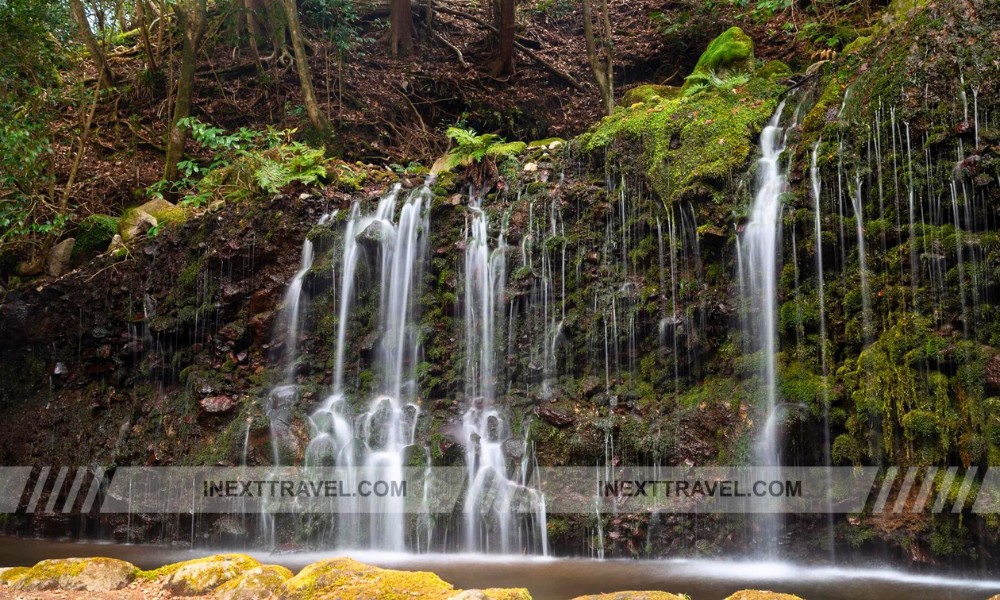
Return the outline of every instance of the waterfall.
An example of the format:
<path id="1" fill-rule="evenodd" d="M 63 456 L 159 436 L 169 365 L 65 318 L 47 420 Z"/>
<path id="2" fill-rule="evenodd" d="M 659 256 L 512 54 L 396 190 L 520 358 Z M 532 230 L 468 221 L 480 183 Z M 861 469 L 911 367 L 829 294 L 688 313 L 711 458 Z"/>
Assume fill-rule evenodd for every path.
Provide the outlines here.
<path id="1" fill-rule="evenodd" d="M 465 384 L 465 411 L 462 417 L 461 439 L 465 446 L 469 484 L 464 503 L 465 549 L 469 551 L 499 551 L 504 553 L 534 551 L 547 552 L 544 497 L 527 485 L 531 456 L 526 439 L 518 440 L 512 437 L 509 423 L 496 403 L 496 347 L 497 325 L 506 313 L 504 295 L 507 247 L 503 227 L 499 232 L 494 249 L 490 249 L 487 217 L 481 207 L 482 197 L 470 194 L 468 227 L 466 231 L 464 264 Z M 513 508 L 527 505 L 529 514 L 522 524 Z M 514 466 L 515 476 L 509 476 L 508 459 L 521 458 L 521 464 Z M 545 311 L 551 309 L 546 300 Z"/>
<path id="2" fill-rule="evenodd" d="M 418 310 L 417 295 L 426 260 L 431 192 L 426 185 L 411 192 L 395 216 L 401 188 L 397 185 L 381 199 L 374 213 L 362 216 L 358 204 L 353 206 L 346 225 L 342 252 L 337 337 L 332 392 L 310 416 L 312 435 L 306 454 L 306 465 L 335 465 L 343 467 L 365 467 L 369 476 L 387 480 L 401 480 L 408 450 L 412 446 L 420 410 L 416 395 L 415 368 L 420 349 L 417 327 Z M 372 389 L 357 392 L 373 394 L 357 415 L 345 389 L 344 367 L 357 286 L 355 280 L 362 258 L 376 266 L 379 281 L 378 352 L 377 378 Z M 402 496 L 376 499 L 381 505 L 369 515 L 367 533 L 359 514 L 349 514 L 334 532 L 338 545 L 367 547 L 395 551 L 405 551 L 407 527 Z"/>
<path id="3" fill-rule="evenodd" d="M 872 334 L 871 303 L 864 232 L 863 209 L 862 184 L 860 175 L 856 175 L 854 193 L 850 195 L 855 216 L 856 233 L 858 249 L 859 272 L 862 300 L 862 306 L 863 340 L 866 346 L 870 342 Z"/>
<path id="4" fill-rule="evenodd" d="M 750 352 L 760 352 L 762 365 L 761 374 L 765 421 L 755 447 L 755 461 L 759 467 L 774 467 L 780 464 L 779 418 L 776 367 L 777 339 L 777 292 L 781 239 L 782 194 L 786 187 L 786 177 L 778 161 L 785 149 L 785 129 L 779 125 L 784 106 L 783 102 L 761 134 L 762 155 L 758 162 L 756 191 L 751 213 L 740 238 L 738 259 L 742 293 L 747 304 L 746 330 Z M 770 555 L 774 553 L 778 526 L 776 513 L 762 514 L 761 524 Z"/>

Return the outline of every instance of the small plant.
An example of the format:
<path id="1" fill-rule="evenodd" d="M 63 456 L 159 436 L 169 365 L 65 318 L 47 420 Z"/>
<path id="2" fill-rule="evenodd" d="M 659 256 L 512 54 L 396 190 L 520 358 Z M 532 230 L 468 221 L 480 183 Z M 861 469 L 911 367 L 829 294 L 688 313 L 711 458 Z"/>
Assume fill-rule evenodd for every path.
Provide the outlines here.
<path id="1" fill-rule="evenodd" d="M 208 152 L 208 160 L 191 158 L 178 162 L 181 178 L 175 182 L 158 181 L 147 189 L 147 196 L 160 197 L 169 192 L 186 194 L 179 203 L 190 206 L 203 206 L 213 198 L 233 200 L 242 200 L 262 191 L 271 194 L 292 183 L 313 184 L 327 176 L 324 151 L 289 140 L 295 129 L 281 131 L 271 128 L 261 131 L 242 128 L 232 133 L 194 118 L 181 120 L 180 126 L 190 128 L 192 139 Z"/>
<path id="2" fill-rule="evenodd" d="M 692 85 L 683 91 L 683 96 L 691 96 L 704 91 L 713 90 L 731 89 L 745 84 L 749 82 L 751 78 L 749 74 L 741 72 L 719 74 L 712 70 L 709 74 L 706 80 Z"/>
<path id="3" fill-rule="evenodd" d="M 525 142 L 508 142 L 496 134 L 477 134 L 474 130 L 457 127 L 449 127 L 445 134 L 456 144 L 449 153 L 445 168 L 449 170 L 459 166 L 468 166 L 488 160 L 493 163 L 512 158 L 525 150 L 526 146 Z"/>

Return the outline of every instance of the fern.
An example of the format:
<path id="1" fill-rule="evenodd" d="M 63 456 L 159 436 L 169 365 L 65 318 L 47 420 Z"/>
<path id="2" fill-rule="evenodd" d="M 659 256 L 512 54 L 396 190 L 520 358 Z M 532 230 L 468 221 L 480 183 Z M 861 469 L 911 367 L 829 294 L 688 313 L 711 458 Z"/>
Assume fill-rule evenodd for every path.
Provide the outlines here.
<path id="1" fill-rule="evenodd" d="M 447 136 L 455 142 L 455 146 L 449 153 L 444 166 L 444 170 L 450 170 L 460 166 L 467 166 L 480 163 L 485 159 L 496 161 L 510 158 L 524 151 L 527 145 L 523 142 L 508 142 L 496 134 L 477 134 L 474 130 L 457 127 L 449 127 L 446 132 Z"/>
<path id="2" fill-rule="evenodd" d="M 324 154 L 322 150 L 310 148 L 301 144 L 293 144 L 289 146 L 278 147 L 275 159 L 267 155 L 262 155 L 262 160 L 254 174 L 258 184 L 265 192 L 272 194 L 279 193 L 280 189 L 292 183 L 297 182 L 307 185 L 313 184 L 327 176 Z"/>

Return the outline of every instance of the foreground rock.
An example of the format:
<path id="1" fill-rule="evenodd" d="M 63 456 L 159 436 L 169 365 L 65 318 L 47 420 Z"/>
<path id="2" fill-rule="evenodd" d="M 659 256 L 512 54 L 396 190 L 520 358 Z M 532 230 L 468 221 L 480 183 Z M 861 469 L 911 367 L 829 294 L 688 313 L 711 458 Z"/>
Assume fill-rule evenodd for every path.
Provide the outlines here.
<path id="1" fill-rule="evenodd" d="M 0 575 L 0 580 L 11 588 L 19 590 L 58 590 L 100 592 L 107 592 L 124 588 L 135 578 L 138 569 L 128 562 L 107 558 L 71 558 L 63 559 L 43 560 L 31 568 L 19 567 L 4 570 Z"/>
<path id="2" fill-rule="evenodd" d="M 149 571 L 142 571 L 126 561 L 106 558 L 80 558 L 45 560 L 32 567 L 0 568 L 0 598 L 7 597 L 2 588 L 34 592 L 29 596 L 33 600 L 92 600 L 96 592 L 101 599 L 133 600 L 196 597 L 227 600 L 532 600 L 528 590 L 523 588 L 503 588 L 459 590 L 433 573 L 391 570 L 364 564 L 348 558 L 336 558 L 319 561 L 306 566 L 296 575 L 283 566 L 262 564 L 246 554 L 221 554 L 168 565 Z M 685 600 L 688 596 L 659 591 L 623 591 L 577 597 L 573 600 Z M 725 600 L 803 600 L 795 595 L 755 590 L 741 590 Z"/>
<path id="3" fill-rule="evenodd" d="M 755 590 L 741 590 L 730 596 L 725 600 L 803 600 L 799 597 L 794 595 L 769 591 Z"/>
<path id="4" fill-rule="evenodd" d="M 168 574 L 162 585 L 162 589 L 178 596 L 190 596 L 206 594 L 226 583 L 245 575 L 249 571 L 262 567 L 260 562 L 246 555 L 238 554 L 222 554 L 162 567 L 161 571 Z"/>
<path id="5" fill-rule="evenodd" d="M 573 600 L 688 600 L 687 596 L 658 591 L 625 591 L 603 594 L 580 596 Z"/>
<path id="6" fill-rule="evenodd" d="M 292 572 L 284 567 L 276 565 L 264 565 L 250 569 L 240 576 L 230 580 L 219 587 L 216 592 L 216 597 L 222 600 L 257 600 L 274 597 L 283 584 L 293 576 Z"/>

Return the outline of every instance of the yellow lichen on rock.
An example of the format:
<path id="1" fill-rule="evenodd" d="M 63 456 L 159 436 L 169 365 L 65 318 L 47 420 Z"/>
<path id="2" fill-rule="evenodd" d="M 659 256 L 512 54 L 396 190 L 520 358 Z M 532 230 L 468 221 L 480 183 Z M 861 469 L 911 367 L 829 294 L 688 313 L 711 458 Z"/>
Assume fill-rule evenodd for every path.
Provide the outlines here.
<path id="1" fill-rule="evenodd" d="M 221 554 L 176 564 L 163 568 L 159 575 L 166 575 L 162 589 L 175 595 L 187 596 L 204 594 L 214 590 L 223 584 L 242 575 L 252 569 L 262 566 L 260 562 L 249 556 L 242 554 Z"/>
<path id="2" fill-rule="evenodd" d="M 282 600 L 411 600 L 415 598 L 445 600 L 456 593 L 452 585 L 445 582 L 433 573 L 389 570 L 363 564 L 348 558 L 336 558 L 317 562 L 304 567 L 299 574 L 285 582 L 278 597 Z"/>
<path id="3" fill-rule="evenodd" d="M 120 589 L 128 585 L 135 577 L 137 568 L 128 562 L 109 558 L 70 558 L 44 560 L 29 568 L 16 568 L 5 571 L 0 577 L 9 587 L 21 590 L 56 590 L 104 592 Z"/>
<path id="4" fill-rule="evenodd" d="M 527 589 L 523 588 L 489 588 L 487 589 L 474 589 L 461 591 L 447 599 L 449 600 L 531 600 L 531 596 Z"/>
<path id="5" fill-rule="evenodd" d="M 688 600 L 688 596 L 659 591 L 621 591 L 621 592 L 581 596 L 572 600 Z"/>
<path id="6" fill-rule="evenodd" d="M 803 600 L 795 595 L 762 590 L 741 590 L 726 598 L 726 600 Z"/>
<path id="7" fill-rule="evenodd" d="M 215 595 L 218 600 L 264 600 L 270 598 L 276 598 L 282 585 L 294 575 L 289 569 L 278 565 L 265 565 L 258 567 L 252 568 L 241 575 L 228 581 L 217 588 Z"/>

